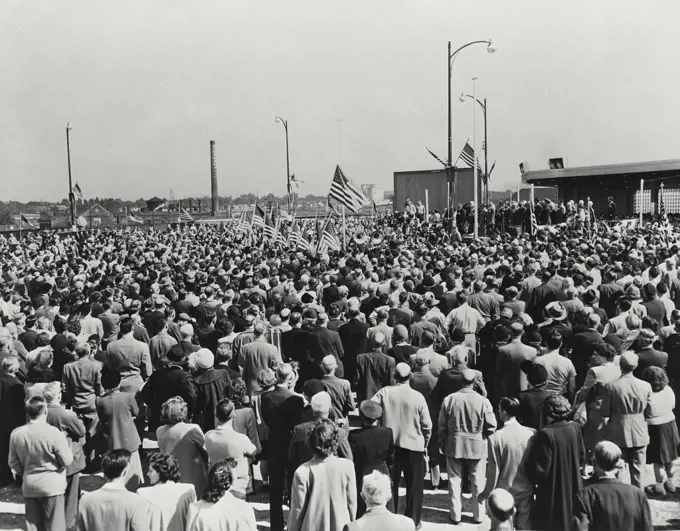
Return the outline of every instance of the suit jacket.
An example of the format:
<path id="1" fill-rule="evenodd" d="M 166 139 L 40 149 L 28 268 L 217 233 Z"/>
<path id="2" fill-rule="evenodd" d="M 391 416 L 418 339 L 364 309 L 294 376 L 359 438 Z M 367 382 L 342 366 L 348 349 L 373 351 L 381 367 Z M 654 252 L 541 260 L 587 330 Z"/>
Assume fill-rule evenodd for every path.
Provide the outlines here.
<path id="1" fill-rule="evenodd" d="M 111 312 L 111 310 L 109 310 L 99 315 L 103 327 L 104 335 L 102 339 L 107 343 L 114 341 L 117 339 L 119 331 L 120 316 Z"/>
<path id="2" fill-rule="evenodd" d="M 609 282 L 599 285 L 600 299 L 599 306 L 604 310 L 610 319 L 616 316 L 616 302 L 618 298 L 623 292 L 623 287 L 615 282 Z"/>
<path id="3" fill-rule="evenodd" d="M 156 368 L 159 366 L 160 360 L 173 346 L 177 345 L 176 339 L 167 332 L 159 332 L 150 339 L 149 348 L 152 365 Z"/>
<path id="4" fill-rule="evenodd" d="M 528 388 L 528 382 L 525 374 L 520 368 L 521 364 L 526 361 L 533 361 L 537 355 L 536 349 L 522 343 L 520 337 L 499 348 L 496 363 L 496 388 L 498 397 L 518 397 L 520 393 Z"/>
<path id="5" fill-rule="evenodd" d="M 121 385 L 121 389 L 125 391 L 136 392 L 141 388 L 143 381 L 151 375 L 153 369 L 152 368 L 148 345 L 131 337 L 125 337 L 111 343 L 107 346 L 106 353 L 107 364 L 120 373 L 122 380 Z"/>
<path id="6" fill-rule="evenodd" d="M 395 345 L 386 352 L 387 355 L 395 359 L 396 364 L 403 362 L 413 366 L 411 360 L 411 355 L 416 353 L 419 349 L 419 348 L 409 344 L 405 344 L 401 345 Z"/>
<path id="7" fill-rule="evenodd" d="M 343 360 L 345 376 L 351 383 L 356 379 L 356 361 L 359 354 L 366 352 L 368 324 L 357 319 L 353 318 L 341 327 L 338 332 L 343 346 L 344 356 Z"/>
<path id="8" fill-rule="evenodd" d="M 424 452 L 432 434 L 432 421 L 425 398 L 419 392 L 412 389 L 407 382 L 382 388 L 372 399 L 382 406 L 383 414 L 380 420 L 381 426 L 393 430 L 395 446 L 416 452 Z"/>
<path id="9" fill-rule="evenodd" d="M 542 429 L 546 424 L 547 420 L 543 411 L 543 407 L 545 400 L 550 393 L 545 383 L 530 388 L 520 393 L 519 398 L 520 405 L 518 419 L 522 425 L 537 430 Z"/>
<path id="10" fill-rule="evenodd" d="M 71 363 L 66 364 L 63 369 L 62 380 L 62 386 L 64 397 L 64 402 L 69 406 L 77 413 L 91 413 L 95 411 L 95 399 L 102 393 L 101 380 L 102 363 L 89 356 L 86 356 Z"/>
<path id="11" fill-rule="evenodd" d="M 342 531 L 370 531 L 379 530 L 402 531 L 415 531 L 415 524 L 413 520 L 403 515 L 391 513 L 386 507 L 380 506 L 369 508 L 365 514 L 360 518 L 344 527 Z"/>
<path id="12" fill-rule="evenodd" d="M 635 377 L 631 374 L 624 374 L 618 379 L 608 384 L 601 410 L 602 416 L 609 417 L 608 434 L 607 438 L 622 448 L 628 448 L 646 446 L 649 442 L 649 435 L 645 417 L 649 416 L 652 393 L 652 389 L 650 384 Z"/>
<path id="13" fill-rule="evenodd" d="M 665 370 L 668 364 L 669 356 L 666 352 L 655 350 L 652 346 L 641 350 L 637 353 L 639 358 L 638 362 L 638 366 L 635 370 L 634 373 L 636 377 L 640 378 L 643 372 L 647 367 L 652 366 L 660 367 Z"/>
<path id="14" fill-rule="evenodd" d="M 23 384 L 17 378 L 7 375 L 2 375 L 0 378 L 0 433 L 3 440 L 0 444 L 5 448 L 11 432 L 16 428 L 23 425 L 26 419 L 24 409 L 25 393 Z"/>
<path id="15" fill-rule="evenodd" d="M 320 364 L 323 358 L 328 355 L 333 355 L 338 363 L 339 374 L 335 373 L 340 377 L 344 376 L 342 360 L 344 353 L 343 345 L 339 333 L 324 327 L 318 327 L 311 333 L 310 344 L 310 353 L 312 358 L 316 363 Z"/>
<path id="16" fill-rule="evenodd" d="M 260 386 L 256 379 L 262 370 L 272 368 L 272 369 L 281 363 L 281 359 L 278 350 L 275 346 L 268 343 L 262 338 L 258 338 L 252 342 L 245 345 L 241 348 L 239 363 L 243 368 L 243 378 L 246 384 L 247 392 L 250 395 L 260 391 Z"/>
<path id="17" fill-rule="evenodd" d="M 304 365 L 307 361 L 309 344 L 310 332 L 307 331 L 300 328 L 292 328 L 292 329 L 282 333 L 281 336 L 281 347 L 283 359 L 287 361 L 296 361 Z"/>
<path id="18" fill-rule="evenodd" d="M 368 319 L 372 312 L 379 306 L 380 306 L 380 302 L 378 297 L 374 295 L 370 295 L 364 299 L 361 303 L 360 307 L 360 311 L 364 314 L 366 319 Z"/>
<path id="19" fill-rule="evenodd" d="M 374 470 L 378 470 L 389 476 L 389 468 L 393 463 L 395 446 L 393 433 L 390 428 L 375 426 L 365 426 L 349 432 L 349 443 L 354 463 L 357 482 L 357 492 L 361 492 L 362 478 Z"/>
<path id="20" fill-rule="evenodd" d="M 299 424 L 294 428 L 288 450 L 288 461 L 287 465 L 291 478 L 299 466 L 313 459 L 314 454 L 307 442 L 307 438 L 319 419 L 315 419 L 310 421 Z M 339 441 L 336 456 L 352 460 L 353 454 L 348 439 L 348 429 L 345 427 L 339 427 Z"/>
<path id="21" fill-rule="evenodd" d="M 300 466 L 295 473 L 292 481 L 288 531 L 300 531 L 335 530 L 341 529 L 355 519 L 357 500 L 354 467 L 352 462 L 346 459 L 333 456 L 326 458 L 316 457 Z"/>
<path id="22" fill-rule="evenodd" d="M 351 388 L 350 382 L 333 375 L 325 375 L 321 381 L 324 388 L 331 398 L 331 416 L 337 420 L 345 418 L 356 408 Z"/>
<path id="23" fill-rule="evenodd" d="M 401 308 L 393 308 L 388 311 L 388 326 L 394 327 L 400 324 L 403 325 L 407 328 L 411 325 L 413 317 L 413 313 L 410 309 L 408 312 Z"/>
<path id="24" fill-rule="evenodd" d="M 139 531 L 153 529 L 152 505 L 139 495 L 123 489 L 113 489 L 106 485 L 94 491 L 85 493 L 80 501 L 78 520 L 78 529 L 105 529 L 113 531 Z"/>
<path id="25" fill-rule="evenodd" d="M 650 509 L 647 498 L 643 490 L 610 478 L 602 478 L 584 488 L 575 498 L 573 531 L 587 531 L 593 529 L 600 531 L 653 531 Z"/>
<path id="26" fill-rule="evenodd" d="M 507 423 L 499 430 L 494 433 L 487 439 L 488 449 L 487 454 L 486 485 L 483 490 L 486 498 L 493 489 L 500 488 L 510 491 L 516 474 L 523 457 L 536 430 L 523 426 L 514 420 Z"/>
<path id="27" fill-rule="evenodd" d="M 278 386 L 274 389 L 261 395 L 261 411 L 264 424 L 269 428 L 268 441 L 268 460 L 284 462 L 287 458 L 291 435 L 301 416 L 304 407 L 303 398 L 284 388 Z"/>
<path id="28" fill-rule="evenodd" d="M 491 404 L 488 399 L 480 395 L 470 388 L 464 388 L 446 397 L 440 409 L 438 421 L 438 442 L 441 452 L 450 458 L 479 459 L 486 457 L 486 445 L 483 440 L 496 430 L 496 421 Z"/>
<path id="29" fill-rule="evenodd" d="M 439 377 L 436 385 L 432 392 L 431 397 L 433 407 L 438 411 L 446 397 L 453 393 L 458 391 L 464 387 L 462 376 L 463 371 L 469 368 L 464 365 L 458 365 L 442 372 Z M 486 398 L 487 393 L 482 374 L 480 371 L 472 369 L 476 374 L 476 377 L 473 389 Z"/>
<path id="30" fill-rule="evenodd" d="M 527 302 L 527 310 L 529 314 L 536 323 L 543 321 L 543 311 L 549 303 L 557 300 L 557 295 L 561 290 L 550 282 L 546 282 L 536 287 L 529 295 Z"/>
<path id="31" fill-rule="evenodd" d="M 138 405 L 133 394 L 115 390 L 96 399 L 96 406 L 99 419 L 99 431 L 106 445 L 102 450 L 125 449 L 131 452 L 138 451 L 141 445 L 141 441 L 134 420 L 139 413 Z"/>
<path id="32" fill-rule="evenodd" d="M 193 377 L 196 390 L 196 406 L 194 411 L 193 422 L 199 425 L 204 433 L 216 427 L 215 413 L 215 409 L 218 402 L 227 397 L 227 388 L 231 380 L 227 369 L 213 368 L 205 370 L 200 370 L 194 373 Z"/>
<path id="33" fill-rule="evenodd" d="M 581 333 L 575 334 L 572 340 L 572 350 L 571 359 L 576 371 L 577 376 L 576 383 L 578 389 L 583 382 L 589 365 L 590 357 L 594 354 L 596 346 L 604 342 L 604 337 L 598 332 L 590 329 Z"/>
<path id="34" fill-rule="evenodd" d="M 192 417 L 196 403 L 197 392 L 192 377 L 178 366 L 173 365 L 161 367 L 154 372 L 141 390 L 139 394 L 149 408 L 149 431 L 154 432 L 161 425 L 160 418 L 162 404 L 169 399 L 178 396 L 182 398 L 187 404 L 188 418 Z"/>
<path id="35" fill-rule="evenodd" d="M 66 469 L 66 475 L 69 476 L 83 470 L 86 464 L 83 449 L 83 444 L 85 440 L 86 431 L 83 423 L 74 412 L 67 410 L 62 405 L 48 405 L 47 423 L 56 428 L 66 435 L 71 452 L 73 456 L 73 461 Z"/>
<path id="36" fill-rule="evenodd" d="M 382 388 L 390 385 L 394 383 L 395 360 L 381 352 L 368 352 L 370 353 L 360 354 L 357 358 L 357 374 L 356 378 L 357 398 L 359 403 L 370 398 Z"/>
<path id="37" fill-rule="evenodd" d="M 183 361 L 178 363 L 185 363 L 190 354 L 199 350 L 201 347 L 192 343 L 189 341 L 185 341 L 183 340 L 170 348 L 167 354 L 174 358 L 178 360 L 183 358 Z"/>

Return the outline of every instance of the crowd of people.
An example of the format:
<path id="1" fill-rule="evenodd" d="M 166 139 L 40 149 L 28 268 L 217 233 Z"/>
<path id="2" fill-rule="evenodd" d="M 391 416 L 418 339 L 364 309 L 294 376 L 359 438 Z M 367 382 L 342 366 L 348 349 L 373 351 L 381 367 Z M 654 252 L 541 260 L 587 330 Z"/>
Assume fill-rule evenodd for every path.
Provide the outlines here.
<path id="1" fill-rule="evenodd" d="M 250 497 L 266 491 L 272 531 L 414 529 L 422 527 L 424 489 L 446 489 L 450 523 L 463 522 L 463 493 L 470 493 L 472 521 L 500 530 L 653 530 L 648 498 L 675 494 L 674 469 L 679 443 L 675 397 L 680 390 L 680 239 L 672 229 L 662 232 L 651 226 L 595 226 L 586 236 L 560 224 L 533 234 L 496 231 L 493 237 L 473 239 L 451 232 L 442 217 L 389 216 L 349 219 L 346 249 L 322 254 L 258 241 L 228 227 L 197 225 L 165 230 L 109 229 L 66 235 L 37 232 L 17 238 L 0 236 L 0 485 L 21 484 L 29 530 L 257 530 Z M 105 482 L 101 488 L 81 495 L 80 473 L 101 471 Z M 382 237 L 361 242 L 350 237 L 357 229 Z M 643 468 L 652 464 L 655 482 L 643 486 Z M 144 440 L 157 440 L 158 449 L 144 448 Z"/>

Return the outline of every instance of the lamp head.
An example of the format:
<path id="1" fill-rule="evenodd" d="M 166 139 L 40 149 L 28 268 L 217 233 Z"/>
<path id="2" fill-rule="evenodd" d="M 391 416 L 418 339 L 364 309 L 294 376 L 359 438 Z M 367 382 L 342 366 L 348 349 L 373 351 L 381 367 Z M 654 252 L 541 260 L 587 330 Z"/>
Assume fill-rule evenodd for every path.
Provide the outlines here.
<path id="1" fill-rule="evenodd" d="M 465 96 L 462 92 L 459 98 L 459 101 L 462 103 L 466 102 L 465 101 Z"/>
<path id="2" fill-rule="evenodd" d="M 493 46 L 493 43 L 491 39 L 489 39 L 487 47 L 487 52 L 491 54 L 495 53 L 497 49 L 497 48 Z"/>
<path id="3" fill-rule="evenodd" d="M 274 122 L 277 123 L 279 123 L 281 120 L 279 116 L 275 116 Z"/>

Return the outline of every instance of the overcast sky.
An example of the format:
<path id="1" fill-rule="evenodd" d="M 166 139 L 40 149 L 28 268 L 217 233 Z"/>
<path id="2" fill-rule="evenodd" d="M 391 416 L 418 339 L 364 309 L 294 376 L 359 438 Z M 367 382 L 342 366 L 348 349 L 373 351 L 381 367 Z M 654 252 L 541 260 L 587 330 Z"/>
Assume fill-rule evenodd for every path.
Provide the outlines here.
<path id="1" fill-rule="evenodd" d="M 171 187 L 176 197 L 210 194 L 209 140 L 216 140 L 220 195 L 285 193 L 285 139 L 283 126 L 273 122 L 277 113 L 289 121 L 291 169 L 304 183 L 298 192 L 326 194 L 340 154 L 339 122 L 342 118 L 342 160 L 345 173 L 357 183 L 376 183 L 391 188 L 393 171 L 439 167 L 424 148 L 446 157 L 446 45 L 450 39 L 454 48 L 472 40 L 492 38 L 499 51 L 490 56 L 482 45 L 465 50 L 455 62 L 453 76 L 454 153 L 472 136 L 473 104 L 457 101 L 461 91 L 470 92 L 476 75 L 478 97 L 488 99 L 490 161 L 498 160 L 491 182 L 495 190 L 517 185 L 520 161 L 528 161 L 532 169 L 545 168 L 549 157 L 563 156 L 568 166 L 615 163 L 680 157 L 680 31 L 680 3 L 676 0 L 521 1 L 385 0 L 119 0 L 108 2 L 85 0 L 3 0 L 0 15 L 0 178 L 3 200 L 60 199 L 68 192 L 64 125 L 70 120 L 73 176 L 87 197 L 147 198 L 153 195 L 167 196 Z M 481 112 L 478 116 L 479 153 L 483 136 Z"/>

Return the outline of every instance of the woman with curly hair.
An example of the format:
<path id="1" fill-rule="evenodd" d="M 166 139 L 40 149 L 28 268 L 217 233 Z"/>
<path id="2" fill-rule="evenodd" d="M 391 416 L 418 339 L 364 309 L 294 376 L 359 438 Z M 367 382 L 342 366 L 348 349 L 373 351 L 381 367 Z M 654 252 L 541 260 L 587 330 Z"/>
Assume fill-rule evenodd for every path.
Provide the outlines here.
<path id="1" fill-rule="evenodd" d="M 320 419 L 309 433 L 307 441 L 314 455 L 311 460 L 298 467 L 293 477 L 288 527 L 288 531 L 308 531 L 342 529 L 355 519 L 357 503 L 356 481 L 353 461 L 336 456 L 339 439 L 339 427 L 330 419 Z"/>
<path id="2" fill-rule="evenodd" d="M 678 458 L 678 447 L 680 443 L 680 438 L 674 412 L 676 396 L 668 384 L 669 380 L 663 368 L 655 366 L 649 366 L 642 373 L 642 379 L 650 383 L 653 392 L 650 404 L 650 416 L 646 418 L 650 439 L 646 452 L 646 460 L 648 464 L 653 464 L 656 484 L 647 486 L 645 492 L 651 495 L 665 495 L 667 491 L 672 493 L 676 491 L 673 479 L 673 461 Z"/>
<path id="3" fill-rule="evenodd" d="M 184 531 L 186 527 L 187 515 L 190 505 L 196 501 L 194 485 L 186 483 L 180 483 L 179 463 L 174 456 L 163 453 L 151 454 L 147 473 L 148 481 L 151 486 L 139 489 L 137 493 L 157 508 L 161 516 L 161 531 Z"/>
<path id="4" fill-rule="evenodd" d="M 174 456 L 178 460 L 181 482 L 192 483 L 198 496 L 205 489 L 208 457 L 204 447 L 205 442 L 204 433 L 198 425 L 187 422 L 188 411 L 186 402 L 181 397 L 175 397 L 166 401 L 161 408 L 161 425 L 156 432 L 158 444 L 160 451 Z"/>
<path id="5" fill-rule="evenodd" d="M 215 463 L 208 472 L 207 485 L 200 501 L 191 504 L 187 517 L 187 531 L 257 531 L 257 525 L 253 508 L 246 501 L 235 498 L 229 491 L 233 482 L 232 467 L 234 463 L 228 460 Z"/>

